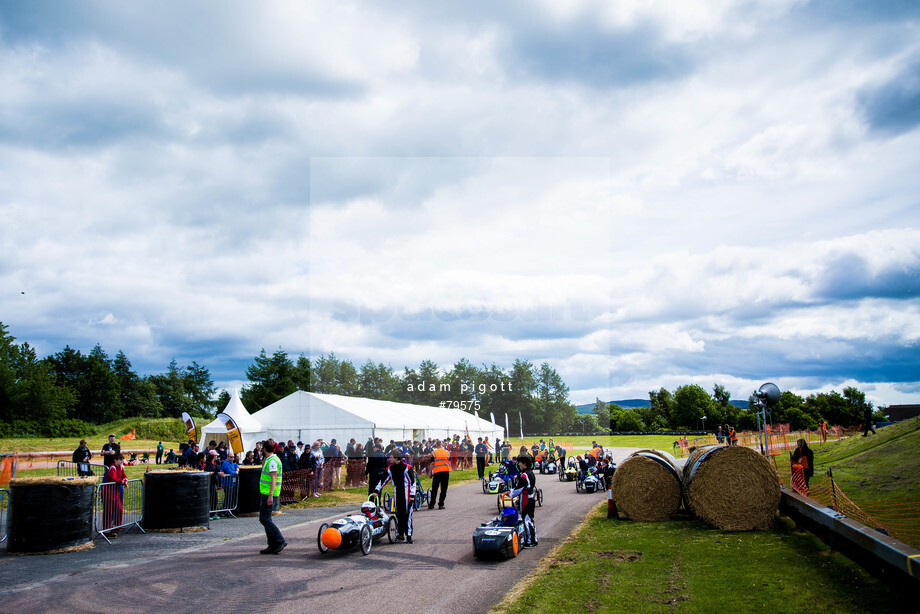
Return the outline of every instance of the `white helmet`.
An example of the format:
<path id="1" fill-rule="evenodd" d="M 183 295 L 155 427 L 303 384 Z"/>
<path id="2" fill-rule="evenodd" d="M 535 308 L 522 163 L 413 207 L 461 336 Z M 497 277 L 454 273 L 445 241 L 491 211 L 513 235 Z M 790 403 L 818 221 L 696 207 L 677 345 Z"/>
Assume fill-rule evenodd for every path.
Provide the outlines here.
<path id="1" fill-rule="evenodd" d="M 362 514 L 366 516 L 371 516 L 376 510 L 375 504 L 371 501 L 366 501 L 361 505 L 360 509 Z"/>

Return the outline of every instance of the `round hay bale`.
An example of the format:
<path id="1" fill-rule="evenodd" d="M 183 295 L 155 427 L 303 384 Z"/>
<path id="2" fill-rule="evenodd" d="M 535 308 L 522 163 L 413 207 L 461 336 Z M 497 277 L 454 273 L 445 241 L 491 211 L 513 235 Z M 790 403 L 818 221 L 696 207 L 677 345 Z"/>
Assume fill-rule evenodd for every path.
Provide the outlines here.
<path id="1" fill-rule="evenodd" d="M 210 502 L 209 490 L 211 477 L 211 473 L 200 471 L 176 471 L 164 470 L 144 473 L 143 516 L 143 526 L 145 530 L 184 529 L 209 526 Z"/>
<path id="2" fill-rule="evenodd" d="M 776 470 L 767 459 L 752 449 L 740 446 L 716 446 L 707 448 L 686 467 L 685 491 L 690 509 L 701 519 L 719 529 L 737 531 L 770 528 L 780 500 L 780 483 Z"/>
<path id="3" fill-rule="evenodd" d="M 96 477 L 68 477 L 47 476 L 17 478 L 10 481 L 10 502 L 8 521 L 9 537 L 8 554 L 51 554 L 75 551 L 92 548 L 94 488 L 98 481 Z"/>
<path id="4" fill-rule="evenodd" d="M 644 449 L 646 450 L 641 450 L 636 454 L 650 454 L 655 455 L 666 460 L 676 469 L 680 472 L 680 468 L 675 457 L 670 453 L 662 450 L 656 449 Z"/>
<path id="5" fill-rule="evenodd" d="M 707 449 L 721 445 L 719 444 L 709 444 L 697 448 L 693 451 L 691 453 L 683 467 L 683 478 L 684 486 L 686 489 L 686 481 L 690 468 L 695 462 Z"/>
<path id="6" fill-rule="evenodd" d="M 258 514 L 260 506 L 260 494 L 259 485 L 261 473 L 261 466 L 240 466 L 238 473 L 238 500 L 235 515 L 248 514 Z"/>
<path id="7" fill-rule="evenodd" d="M 679 510 L 682 498 L 682 484 L 680 472 L 675 463 L 660 451 L 644 450 L 632 454 L 617 467 L 612 480 L 612 496 L 620 511 L 629 519 L 640 521 L 658 521 L 668 519 Z"/>

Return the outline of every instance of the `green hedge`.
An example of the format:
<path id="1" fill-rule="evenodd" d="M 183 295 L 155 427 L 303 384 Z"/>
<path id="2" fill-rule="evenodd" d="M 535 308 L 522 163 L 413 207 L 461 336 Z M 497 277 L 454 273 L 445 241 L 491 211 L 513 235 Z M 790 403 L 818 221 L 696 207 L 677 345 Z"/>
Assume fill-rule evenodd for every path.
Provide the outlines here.
<path id="1" fill-rule="evenodd" d="M 58 421 L 28 421 L 16 420 L 11 423 L 0 422 L 0 438 L 19 437 L 80 437 L 91 436 L 95 429 L 80 419 L 66 419 Z"/>

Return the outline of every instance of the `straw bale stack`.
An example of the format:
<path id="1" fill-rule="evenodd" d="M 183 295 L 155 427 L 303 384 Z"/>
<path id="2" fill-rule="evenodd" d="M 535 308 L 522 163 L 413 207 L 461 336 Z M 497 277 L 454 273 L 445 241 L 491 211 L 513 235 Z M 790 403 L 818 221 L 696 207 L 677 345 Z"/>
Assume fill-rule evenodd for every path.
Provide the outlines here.
<path id="1" fill-rule="evenodd" d="M 752 449 L 740 446 L 712 446 L 702 450 L 696 458 L 691 457 L 685 468 L 684 488 L 690 508 L 697 516 L 714 527 L 725 530 L 749 530 L 770 528 L 780 500 L 780 482 L 774 466 L 764 457 Z"/>
<path id="2" fill-rule="evenodd" d="M 612 480 L 612 496 L 623 515 L 632 520 L 643 521 L 655 521 L 666 520 L 679 510 L 682 498 L 682 485 L 679 469 L 666 453 L 654 450 L 642 450 L 631 455 L 618 466 Z"/>

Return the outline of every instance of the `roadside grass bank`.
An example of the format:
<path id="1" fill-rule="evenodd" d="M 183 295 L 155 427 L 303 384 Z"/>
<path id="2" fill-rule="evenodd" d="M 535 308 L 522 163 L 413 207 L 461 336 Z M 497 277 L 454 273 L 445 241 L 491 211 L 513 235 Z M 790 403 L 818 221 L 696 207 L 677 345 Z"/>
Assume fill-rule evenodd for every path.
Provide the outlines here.
<path id="1" fill-rule="evenodd" d="M 811 533 L 796 531 L 790 519 L 780 517 L 772 531 L 726 532 L 710 528 L 696 519 L 682 519 L 656 523 L 606 520 L 606 502 L 594 509 L 569 539 L 553 550 L 507 599 L 493 608 L 492 613 L 529 613 L 551 604 L 565 604 L 564 611 L 581 612 L 680 613 L 733 612 L 811 612 L 835 614 L 914 612 L 917 605 L 907 592 L 882 582 L 839 553 L 833 552 Z"/>
<path id="2" fill-rule="evenodd" d="M 831 468 L 837 485 L 850 497 L 861 501 L 914 500 L 920 502 L 920 457 L 917 453 L 920 448 L 920 418 L 915 418 L 878 429 L 877 434 L 866 437 L 858 435 L 842 440 L 812 446 L 815 454 L 815 476 L 823 475 Z"/>

